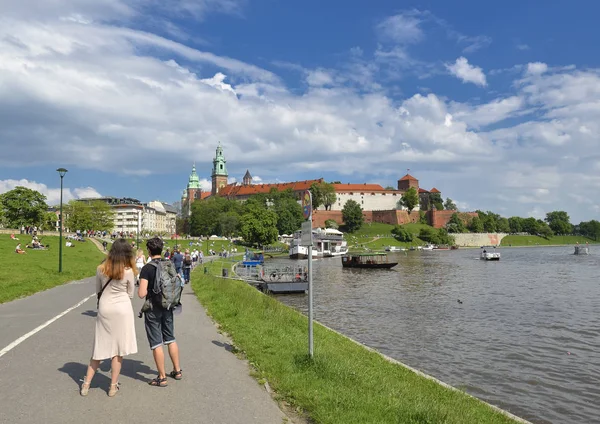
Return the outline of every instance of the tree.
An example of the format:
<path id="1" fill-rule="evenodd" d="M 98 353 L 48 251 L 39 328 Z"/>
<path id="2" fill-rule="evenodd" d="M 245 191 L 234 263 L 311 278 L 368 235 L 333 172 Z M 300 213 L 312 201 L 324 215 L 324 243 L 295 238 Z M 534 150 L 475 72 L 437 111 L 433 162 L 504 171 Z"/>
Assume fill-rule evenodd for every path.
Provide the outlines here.
<path id="1" fill-rule="evenodd" d="M 272 209 L 277 215 L 277 228 L 280 234 L 291 234 L 299 229 L 304 219 L 302 207 L 297 201 L 294 193 L 290 190 L 285 190 L 287 191 L 280 192 L 273 198 Z"/>
<path id="2" fill-rule="evenodd" d="M 229 202 L 234 202 L 223 198 L 216 196 L 202 201 L 197 201 L 192 203 L 192 212 L 190 218 L 190 234 L 193 236 L 198 236 L 202 235 L 209 236 L 217 233 L 219 220 L 219 216 L 230 208 Z"/>
<path id="3" fill-rule="evenodd" d="M 238 214 L 234 212 L 225 212 L 219 216 L 217 226 L 217 233 L 223 236 L 227 237 L 231 237 L 239 232 L 240 224 L 240 218 Z"/>
<path id="4" fill-rule="evenodd" d="M 510 226 L 508 218 L 500 217 L 497 222 L 497 231 L 503 233 L 509 233 L 510 231 Z"/>
<path id="5" fill-rule="evenodd" d="M 392 191 L 397 189 L 392 186 L 387 186 L 386 185 L 385 190 L 388 190 Z"/>
<path id="6" fill-rule="evenodd" d="M 16 188 L 5 193 L 0 196 L 0 209 L 2 209 L 5 223 L 8 228 L 19 228 L 24 225 L 35 225 L 40 226 L 43 222 L 48 207 L 46 203 L 46 196 L 34 190 L 21 186 L 16 187 Z"/>
<path id="7" fill-rule="evenodd" d="M 513 217 L 508 218 L 509 228 L 509 232 L 514 234 L 523 232 L 523 225 L 522 227 L 523 218 L 515 216 Z"/>
<path id="8" fill-rule="evenodd" d="M 325 221 L 325 228 L 327 228 L 338 229 L 339 227 L 338 223 L 334 220 L 333 219 L 329 219 Z"/>
<path id="9" fill-rule="evenodd" d="M 400 201 L 402 206 L 406 207 L 410 214 L 414 208 L 419 204 L 419 197 L 417 191 L 414 187 L 410 187 L 405 193 L 403 193 Z"/>
<path id="10" fill-rule="evenodd" d="M 98 231 L 111 231 L 114 226 L 114 216 L 115 214 L 112 208 L 107 203 L 100 200 L 93 200 L 88 204 L 91 210 L 92 220 L 92 226 L 89 228 Z"/>
<path id="11" fill-rule="evenodd" d="M 480 233 L 484 232 L 484 229 L 483 224 L 481 220 L 478 216 L 475 216 L 471 221 L 470 225 L 468 227 L 469 231 L 473 232 L 474 233 Z"/>
<path id="12" fill-rule="evenodd" d="M 324 182 L 317 183 L 313 183 L 310 188 L 312 195 L 312 205 L 315 210 L 321 205 L 325 206 L 325 210 L 330 210 L 332 204 L 334 204 L 337 199 L 334 186 L 331 184 Z"/>
<path id="13" fill-rule="evenodd" d="M 400 225 L 396 225 L 391 231 L 391 232 L 398 241 L 403 242 L 412 242 L 414 237 L 412 233 L 402 226 Z"/>
<path id="14" fill-rule="evenodd" d="M 596 242 L 600 237 L 600 222 L 594 220 L 586 222 L 581 222 L 577 227 L 577 233 L 584 236 L 595 240 Z"/>
<path id="15" fill-rule="evenodd" d="M 462 219 L 460 217 L 458 213 L 454 213 L 446 225 L 446 228 L 449 233 L 461 233 L 465 232 L 466 228 L 464 223 Z"/>
<path id="16" fill-rule="evenodd" d="M 342 210 L 342 215 L 345 225 L 347 232 L 353 232 L 357 230 L 362 226 L 364 218 L 363 217 L 362 209 L 358 203 L 350 198 L 345 204 Z"/>
<path id="17" fill-rule="evenodd" d="M 542 220 L 537 220 L 538 226 L 538 235 L 546 239 L 550 239 L 554 234 L 552 230 L 546 222 Z"/>
<path id="18" fill-rule="evenodd" d="M 449 210 L 458 210 L 457 206 L 456 205 L 452 200 L 452 199 L 448 197 L 445 202 L 444 205 L 444 209 Z"/>
<path id="19" fill-rule="evenodd" d="M 92 229 L 92 214 L 89 205 L 82 201 L 72 200 L 63 208 L 66 218 L 64 221 L 65 226 L 74 231 L 80 230 L 83 231 Z"/>
<path id="20" fill-rule="evenodd" d="M 266 245 L 275 242 L 278 236 L 277 221 L 277 216 L 274 211 L 261 207 L 260 202 L 250 202 L 250 198 L 246 203 L 246 213 L 242 216 L 241 221 L 240 234 L 247 243 L 261 245 Z"/>
<path id="21" fill-rule="evenodd" d="M 555 234 L 560 235 L 565 235 L 572 234 L 573 229 L 567 212 L 563 211 L 554 211 L 546 214 L 546 218 L 543 220 L 548 223 L 549 227 Z"/>
<path id="22" fill-rule="evenodd" d="M 420 210 L 419 213 L 419 223 L 427 225 L 428 224 L 426 212 L 424 210 Z"/>
<path id="23" fill-rule="evenodd" d="M 435 193 L 430 193 L 426 196 L 428 199 L 428 205 L 430 209 L 432 205 L 435 206 L 436 210 L 442 210 L 444 209 L 443 204 L 443 200 L 440 193 L 438 192 L 433 192 Z"/>
<path id="24" fill-rule="evenodd" d="M 42 229 L 45 231 L 53 231 L 57 229 L 57 226 L 58 216 L 56 213 L 52 212 L 46 212 L 43 223 L 42 224 Z"/>

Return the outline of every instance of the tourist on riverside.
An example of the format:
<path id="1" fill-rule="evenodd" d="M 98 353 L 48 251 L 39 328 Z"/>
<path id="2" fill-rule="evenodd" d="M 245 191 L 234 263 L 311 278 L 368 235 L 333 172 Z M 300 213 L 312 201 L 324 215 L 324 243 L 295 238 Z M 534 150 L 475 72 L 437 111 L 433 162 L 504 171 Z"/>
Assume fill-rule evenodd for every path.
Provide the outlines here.
<path id="1" fill-rule="evenodd" d="M 188 284 L 190 281 L 190 275 L 193 262 L 192 259 L 190 252 L 188 249 L 186 249 L 183 261 L 183 274 L 184 284 Z"/>
<path id="2" fill-rule="evenodd" d="M 137 353 L 137 346 L 134 322 L 134 316 L 131 299 L 134 293 L 135 277 L 137 273 L 133 251 L 130 244 L 124 239 L 120 239 L 114 242 L 105 261 L 97 268 L 96 279 L 96 291 L 98 295 L 98 311 L 96 319 L 95 333 L 92 357 L 80 391 L 81 396 L 87 396 L 92 379 L 102 360 L 111 358 L 111 381 L 108 396 L 115 396 L 119 389 L 118 384 L 122 361 L 124 356 Z"/>
<path id="3" fill-rule="evenodd" d="M 136 286 L 139 285 L 139 273 L 145 264 L 146 263 L 144 253 L 142 249 L 138 249 L 136 255 L 136 266 L 138 270 L 138 272 L 136 280 Z"/>
<path id="4" fill-rule="evenodd" d="M 183 269 L 184 255 L 182 254 L 180 249 L 177 249 L 172 256 L 173 263 L 178 274 L 183 278 Z"/>
<path id="5" fill-rule="evenodd" d="M 160 258 L 163 247 L 163 241 L 157 236 L 145 242 L 152 260 L 143 267 L 140 276 L 140 285 L 138 289 L 138 296 L 151 303 L 150 309 L 144 312 L 145 328 L 149 343 L 158 372 L 158 376 L 149 382 L 150 386 L 165 387 L 167 383 L 163 345 L 167 345 L 169 355 L 173 365 L 173 370 L 168 375 L 176 380 L 181 380 L 182 376 L 179 360 L 179 352 L 174 333 L 173 309 L 165 309 L 162 305 L 162 299 L 154 299 L 152 295 L 157 284 L 157 269 L 156 262 L 160 262 L 161 267 L 168 267 L 173 266 L 170 260 Z"/>

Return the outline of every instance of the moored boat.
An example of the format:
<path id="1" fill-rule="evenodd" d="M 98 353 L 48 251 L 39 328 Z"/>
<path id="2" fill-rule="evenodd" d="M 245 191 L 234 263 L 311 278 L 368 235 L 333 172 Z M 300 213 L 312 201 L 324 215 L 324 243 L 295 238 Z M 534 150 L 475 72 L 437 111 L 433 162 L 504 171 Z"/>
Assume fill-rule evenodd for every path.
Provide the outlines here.
<path id="1" fill-rule="evenodd" d="M 400 252 L 405 251 L 408 249 L 397 246 L 387 246 L 386 248 L 385 246 L 385 251 L 390 252 Z"/>
<path id="2" fill-rule="evenodd" d="M 355 268 L 378 269 L 388 269 L 397 265 L 397 262 L 389 262 L 387 254 L 383 253 L 362 253 L 360 254 L 350 254 L 342 256 L 342 266 L 345 268 Z"/>

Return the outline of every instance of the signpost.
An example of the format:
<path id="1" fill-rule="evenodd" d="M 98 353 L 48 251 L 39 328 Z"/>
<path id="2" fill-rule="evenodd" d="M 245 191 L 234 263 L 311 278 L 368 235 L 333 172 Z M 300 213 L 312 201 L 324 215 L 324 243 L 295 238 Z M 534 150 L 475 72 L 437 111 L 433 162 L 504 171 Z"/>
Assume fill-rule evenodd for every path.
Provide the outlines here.
<path id="1" fill-rule="evenodd" d="M 309 325 L 308 330 L 309 336 L 308 340 L 309 348 L 309 355 L 312 359 L 314 353 L 313 340 L 313 301 L 312 278 L 312 209 L 312 193 L 307 189 L 302 196 L 302 208 L 304 217 L 306 221 L 302 224 L 302 231 L 301 246 L 308 246 L 308 321 Z"/>

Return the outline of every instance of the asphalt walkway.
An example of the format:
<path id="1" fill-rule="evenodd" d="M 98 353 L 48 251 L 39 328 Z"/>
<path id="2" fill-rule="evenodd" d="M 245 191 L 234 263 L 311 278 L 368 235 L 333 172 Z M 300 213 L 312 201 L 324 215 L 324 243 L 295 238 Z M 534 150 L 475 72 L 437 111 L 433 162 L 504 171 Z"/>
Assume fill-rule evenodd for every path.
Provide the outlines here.
<path id="1" fill-rule="evenodd" d="M 219 333 L 187 285 L 182 298 L 183 312 L 175 318 L 176 337 L 180 348 L 184 379 L 180 381 L 169 379 L 169 386 L 165 388 L 150 387 L 146 382 L 157 375 L 144 330 L 143 319 L 136 318 L 138 353 L 124 358 L 120 381 L 122 390 L 112 399 L 107 396 L 110 380 L 110 361 L 104 361 L 94 379 L 88 397 L 79 396 L 80 379 L 84 376 L 92 348 L 96 310 L 95 291 L 93 277 L 51 289 L 26 298 L 0 305 L 0 412 L 0 423 L 75 423 L 79 424 L 171 422 L 181 423 L 278 424 L 289 422 L 265 389 L 250 377 L 247 363 L 231 353 L 228 340 Z M 134 311 L 139 311 L 142 301 L 135 296 Z M 167 358 L 167 370 L 173 368 Z"/>

